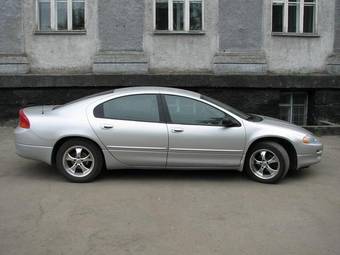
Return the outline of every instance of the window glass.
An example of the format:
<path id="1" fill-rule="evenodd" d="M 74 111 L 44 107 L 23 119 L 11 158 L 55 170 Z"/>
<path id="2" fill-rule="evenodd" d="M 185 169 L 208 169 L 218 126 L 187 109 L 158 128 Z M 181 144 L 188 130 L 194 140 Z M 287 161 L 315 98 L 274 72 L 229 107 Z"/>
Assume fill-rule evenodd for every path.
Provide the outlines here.
<path id="1" fill-rule="evenodd" d="M 84 30 L 85 28 L 85 5 L 84 1 L 73 1 L 72 4 L 72 29 L 75 30 Z"/>
<path id="2" fill-rule="evenodd" d="M 297 125 L 299 125 L 301 126 L 305 124 L 305 106 L 303 105 L 301 106 L 293 106 L 293 120 L 292 122 Z"/>
<path id="3" fill-rule="evenodd" d="M 59 0 L 56 2 L 57 6 L 57 26 L 58 30 L 67 30 L 67 1 L 63 0 Z"/>
<path id="4" fill-rule="evenodd" d="M 184 30 L 184 2 L 182 1 L 174 1 L 173 4 L 173 30 L 177 31 L 181 31 Z"/>
<path id="5" fill-rule="evenodd" d="M 192 125 L 211 125 L 222 126 L 222 120 L 226 117 L 225 113 L 209 105 L 196 100 L 178 96 L 174 96 L 166 95 L 165 97 L 169 112 L 172 123 Z"/>
<path id="6" fill-rule="evenodd" d="M 50 20 L 51 22 L 50 15 L 50 1 L 48 0 L 39 0 L 38 6 L 39 12 L 39 27 L 41 31 L 47 31 L 51 29 L 51 25 Z"/>
<path id="7" fill-rule="evenodd" d="M 94 113 L 95 117 L 112 119 L 127 120 L 136 121 L 155 122 L 159 122 L 160 120 L 157 97 L 156 95 L 133 95 L 131 96 L 126 96 L 114 99 L 106 102 L 96 107 Z"/>
<path id="8" fill-rule="evenodd" d="M 316 20 L 317 0 L 273 0 L 272 15 L 272 32 L 297 33 L 315 33 L 317 24 L 316 25 Z"/>
<path id="9" fill-rule="evenodd" d="M 38 14 L 37 21 L 39 21 L 38 27 L 40 31 L 60 31 L 85 30 L 85 0 L 37 0 L 37 6 Z M 53 21 L 51 24 L 51 12 L 53 15 Z"/>
<path id="10" fill-rule="evenodd" d="M 303 22 L 304 26 L 304 33 L 312 33 L 314 32 L 315 22 L 315 6 L 304 6 L 304 18 Z"/>
<path id="11" fill-rule="evenodd" d="M 300 7 L 298 1 L 290 1 L 288 8 L 288 32 L 295 32 L 293 33 L 299 32 L 299 25 L 300 19 L 299 21 Z"/>
<path id="12" fill-rule="evenodd" d="M 283 93 L 281 94 L 280 103 L 280 119 L 293 123 L 297 125 L 305 125 L 307 124 L 308 100 L 308 96 L 306 93 L 296 92 L 294 93 Z"/>
<path id="13" fill-rule="evenodd" d="M 275 32 L 283 32 L 283 19 L 284 5 L 282 4 L 275 4 L 274 2 L 272 13 L 272 31 Z"/>
<path id="14" fill-rule="evenodd" d="M 158 0 L 156 3 L 156 29 L 159 30 L 168 30 L 168 1 L 162 1 Z"/>
<path id="15" fill-rule="evenodd" d="M 199 1 L 194 1 L 190 2 L 190 30 L 202 30 L 202 3 Z"/>

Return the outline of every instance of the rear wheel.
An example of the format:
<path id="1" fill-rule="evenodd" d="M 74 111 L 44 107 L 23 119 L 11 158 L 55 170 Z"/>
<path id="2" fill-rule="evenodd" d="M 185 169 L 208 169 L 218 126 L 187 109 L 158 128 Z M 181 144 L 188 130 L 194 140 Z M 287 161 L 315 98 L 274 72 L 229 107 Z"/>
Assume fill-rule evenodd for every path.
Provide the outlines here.
<path id="1" fill-rule="evenodd" d="M 287 152 L 280 144 L 273 142 L 262 142 L 255 145 L 247 155 L 245 165 L 245 170 L 248 176 L 254 180 L 259 182 L 266 183 L 276 183 L 280 181 L 287 173 L 289 168 L 289 157 Z"/>
<path id="2" fill-rule="evenodd" d="M 88 182 L 92 181 L 101 173 L 103 166 L 103 158 L 99 148 L 94 144 L 86 140 L 80 139 L 72 139 L 65 142 L 59 149 L 56 156 L 56 165 L 58 169 L 69 181 L 76 182 Z"/>

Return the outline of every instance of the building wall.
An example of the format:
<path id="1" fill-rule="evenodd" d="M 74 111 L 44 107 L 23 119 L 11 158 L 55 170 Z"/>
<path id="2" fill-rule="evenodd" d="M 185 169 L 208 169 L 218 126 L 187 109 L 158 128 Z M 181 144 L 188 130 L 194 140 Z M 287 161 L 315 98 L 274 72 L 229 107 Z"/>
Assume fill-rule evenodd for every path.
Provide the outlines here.
<path id="1" fill-rule="evenodd" d="M 100 15 L 98 18 L 98 29 L 100 44 L 100 50 L 105 51 L 143 51 L 143 30 L 144 26 L 143 22 L 144 14 L 144 7 L 143 0 L 128 0 L 120 1 L 122 0 L 101 1 L 99 0 L 98 5 L 98 14 Z"/>
<path id="2" fill-rule="evenodd" d="M 249 51 L 257 51 L 262 49 L 263 33 L 263 27 L 262 23 L 263 15 L 263 0 L 240 0 L 236 1 L 224 0 L 219 0 L 219 49 L 229 52 L 232 51 L 240 52 Z"/>
<path id="3" fill-rule="evenodd" d="M 20 54 L 23 52 L 24 48 L 23 25 L 22 20 L 22 0 L 1 0 L 0 7 L 0 54 Z"/>
<path id="4" fill-rule="evenodd" d="M 44 35 L 38 35 L 34 33 L 36 29 L 36 8 L 34 0 L 30 0 L 28 1 L 24 1 L 24 11 L 25 47 L 25 51 L 29 59 L 31 72 L 36 73 L 84 73 L 92 71 L 93 58 L 97 50 L 97 45 L 99 45 L 97 38 L 97 0 L 86 1 L 86 34 L 84 35 L 71 34 L 63 35 L 48 34 Z"/>
<path id="5" fill-rule="evenodd" d="M 340 53 L 340 0 L 334 0 L 336 1 L 335 6 L 335 30 L 334 47 L 334 51 L 338 53 Z"/>
<path id="6" fill-rule="evenodd" d="M 153 0 L 145 0 L 145 20 L 144 43 L 144 49 L 149 59 L 150 72 L 202 72 L 211 71 L 212 59 L 218 48 L 218 35 L 217 31 L 218 13 L 218 0 L 205 0 L 205 15 L 204 20 L 205 30 L 203 35 L 194 34 L 190 35 L 164 35 L 154 34 L 153 19 Z"/>
<path id="7" fill-rule="evenodd" d="M 339 0 L 319 0 L 318 21 L 318 29 L 319 37 L 309 37 L 271 36 L 271 1 L 255 0 L 205 0 L 204 35 L 160 35 L 153 32 L 153 0 L 129 0 L 123 4 L 120 0 L 98 2 L 97 0 L 86 1 L 86 35 L 38 35 L 34 34 L 36 24 L 35 5 L 35 0 L 23 1 L 23 9 L 19 0 L 5 1 L 1 4 L 2 14 L 0 20 L 0 54 L 19 53 L 24 52 L 28 57 L 30 64 L 30 71 L 34 73 L 83 73 L 92 72 L 94 58 L 99 51 L 144 51 L 148 64 L 150 73 L 212 72 L 214 55 L 221 51 L 230 52 L 242 52 L 261 51 L 265 52 L 264 59 L 268 65 L 267 71 L 277 73 L 300 73 L 325 72 L 328 57 L 334 50 L 339 48 L 336 40 L 339 36 L 339 18 L 335 24 L 335 1 L 339 10 Z M 141 21 L 140 16 L 144 16 L 144 25 Z"/>
<path id="8" fill-rule="evenodd" d="M 265 21 L 264 36 L 264 48 L 268 64 L 268 71 L 278 73 L 302 73 L 325 72 L 328 57 L 333 52 L 334 34 L 335 0 L 319 0 L 318 21 L 318 31 L 319 37 L 312 38 L 310 37 L 273 36 L 271 34 L 271 9 L 272 11 L 271 1 L 264 1 L 264 17 Z"/>

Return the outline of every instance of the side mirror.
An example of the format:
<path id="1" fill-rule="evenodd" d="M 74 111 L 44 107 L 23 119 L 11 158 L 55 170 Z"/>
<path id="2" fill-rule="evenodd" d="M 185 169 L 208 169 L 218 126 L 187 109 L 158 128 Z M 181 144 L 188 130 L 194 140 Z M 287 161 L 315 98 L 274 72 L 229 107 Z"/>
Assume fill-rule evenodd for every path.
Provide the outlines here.
<path id="1" fill-rule="evenodd" d="M 222 125 L 227 128 L 232 127 L 238 127 L 240 126 L 239 123 L 238 123 L 235 121 L 229 118 L 224 118 L 222 121 Z"/>

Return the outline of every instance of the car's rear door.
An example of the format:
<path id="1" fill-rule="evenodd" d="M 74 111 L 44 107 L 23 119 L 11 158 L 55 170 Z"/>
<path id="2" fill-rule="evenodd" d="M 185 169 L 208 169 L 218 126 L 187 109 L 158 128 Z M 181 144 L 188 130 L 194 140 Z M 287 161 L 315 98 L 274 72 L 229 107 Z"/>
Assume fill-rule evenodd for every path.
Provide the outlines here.
<path id="1" fill-rule="evenodd" d="M 96 117 L 91 119 L 91 124 L 94 128 L 97 135 L 113 156 L 121 162 L 130 166 L 139 167 L 149 166 L 152 167 L 165 167 L 167 154 L 168 140 L 167 125 L 162 122 L 159 107 L 159 96 L 156 94 L 139 94 L 137 95 L 131 95 L 115 98 L 99 105 L 94 110 L 94 116 Z"/>
<path id="2" fill-rule="evenodd" d="M 245 142 L 245 133 L 244 129 L 241 125 L 233 127 L 223 127 L 222 120 L 226 118 L 233 118 L 225 113 L 214 107 L 198 100 L 181 96 L 169 95 L 163 95 L 164 103 L 167 107 L 170 119 L 168 124 L 169 136 L 169 150 L 168 154 L 167 167 L 172 168 L 182 167 L 209 168 L 235 168 L 239 167 L 243 153 Z"/>

